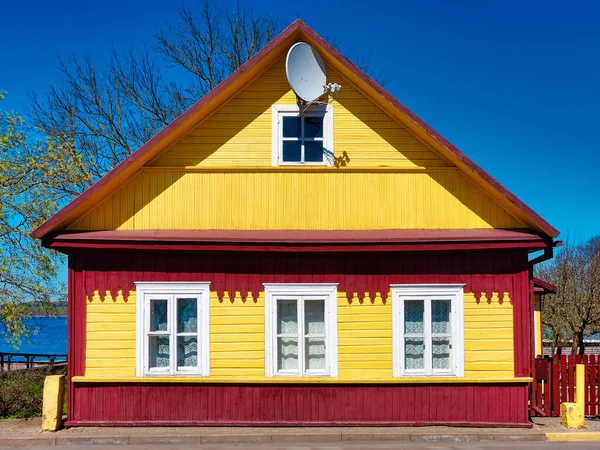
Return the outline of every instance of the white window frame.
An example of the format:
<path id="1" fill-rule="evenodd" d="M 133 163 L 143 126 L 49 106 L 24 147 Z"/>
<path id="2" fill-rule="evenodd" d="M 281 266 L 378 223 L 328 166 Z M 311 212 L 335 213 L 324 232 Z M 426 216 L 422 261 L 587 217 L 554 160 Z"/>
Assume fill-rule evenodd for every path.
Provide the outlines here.
<path id="1" fill-rule="evenodd" d="M 304 377 L 338 377 L 337 310 L 337 283 L 316 283 L 304 284 L 264 283 L 265 291 L 265 377 L 283 376 Z M 298 338 L 298 371 L 277 371 L 277 304 L 277 299 L 286 300 L 296 299 L 298 303 L 298 335 L 304 335 L 304 300 L 324 300 L 325 310 L 325 324 L 326 344 L 325 369 L 306 371 L 304 361 L 304 338 Z"/>
<path id="2" fill-rule="evenodd" d="M 210 376 L 210 320 L 209 313 L 210 283 L 206 282 L 136 282 L 136 376 Z M 198 309 L 198 328 L 197 332 L 198 340 L 198 366 L 195 368 L 177 369 L 177 336 L 182 334 L 177 332 L 176 302 L 178 298 L 196 298 Z M 166 368 L 149 368 L 149 357 L 148 334 L 155 334 L 150 331 L 150 299 L 163 299 L 168 301 L 168 332 L 164 334 L 170 337 L 170 365 Z"/>
<path id="3" fill-rule="evenodd" d="M 420 376 L 443 376 L 464 377 L 464 284 L 411 284 L 399 285 L 390 285 L 392 291 L 393 369 L 393 377 Z M 404 302 L 408 300 L 424 300 L 425 304 L 424 324 L 425 328 L 425 366 L 423 370 L 405 369 L 404 364 L 405 351 L 404 346 Z M 431 300 L 451 300 L 450 322 L 451 330 L 451 345 L 450 370 L 436 370 L 432 368 L 431 355 Z"/>
<path id="4" fill-rule="evenodd" d="M 284 162 L 282 153 L 283 145 L 283 127 L 281 118 L 285 116 L 296 116 L 300 115 L 300 108 L 296 105 L 272 105 L 272 166 L 332 166 L 334 162 L 333 117 L 333 105 L 328 105 L 313 105 L 304 113 L 309 116 L 323 116 L 323 141 L 324 155 L 323 162 Z"/>

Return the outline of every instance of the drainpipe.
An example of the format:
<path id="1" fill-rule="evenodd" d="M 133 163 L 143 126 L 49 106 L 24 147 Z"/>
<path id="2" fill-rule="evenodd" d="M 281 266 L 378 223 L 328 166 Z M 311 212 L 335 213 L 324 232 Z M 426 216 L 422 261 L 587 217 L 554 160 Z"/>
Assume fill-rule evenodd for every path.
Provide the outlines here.
<path id="1" fill-rule="evenodd" d="M 543 254 L 529 261 L 529 317 L 530 339 L 530 377 L 533 378 L 533 374 L 535 363 L 535 329 L 533 321 L 535 320 L 534 306 L 535 300 L 534 285 L 533 278 L 534 266 L 538 264 L 553 258 L 553 248 L 562 246 L 562 241 L 552 241 L 550 245 L 544 249 Z"/>

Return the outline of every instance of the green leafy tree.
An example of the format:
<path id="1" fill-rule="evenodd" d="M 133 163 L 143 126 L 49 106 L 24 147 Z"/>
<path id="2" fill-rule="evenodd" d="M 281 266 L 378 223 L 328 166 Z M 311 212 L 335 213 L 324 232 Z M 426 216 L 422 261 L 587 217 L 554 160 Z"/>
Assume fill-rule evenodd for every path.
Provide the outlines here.
<path id="1" fill-rule="evenodd" d="M 4 95 L 0 92 L 0 320 L 4 325 L 1 333 L 11 340 L 30 333 L 23 320 L 31 314 L 31 305 L 34 301 L 40 310 L 50 314 L 53 310 L 53 301 L 61 291 L 60 283 L 56 280 L 57 255 L 30 238 L 28 233 L 50 216 L 62 200 L 69 196 L 69 186 L 78 182 L 73 170 L 72 149 L 69 145 L 44 138 L 38 139 L 32 138 L 32 130 L 26 126 L 21 116 L 14 113 L 3 111 L 1 107 Z"/>

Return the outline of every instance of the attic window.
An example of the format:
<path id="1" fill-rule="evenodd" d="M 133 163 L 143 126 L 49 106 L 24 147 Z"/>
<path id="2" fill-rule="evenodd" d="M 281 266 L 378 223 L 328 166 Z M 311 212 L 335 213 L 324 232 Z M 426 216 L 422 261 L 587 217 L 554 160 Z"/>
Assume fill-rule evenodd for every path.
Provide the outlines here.
<path id="1" fill-rule="evenodd" d="M 273 105 L 273 165 L 331 165 L 333 160 L 333 110 L 331 105 L 325 106 L 313 106 L 307 111 L 301 113 L 297 105 Z"/>

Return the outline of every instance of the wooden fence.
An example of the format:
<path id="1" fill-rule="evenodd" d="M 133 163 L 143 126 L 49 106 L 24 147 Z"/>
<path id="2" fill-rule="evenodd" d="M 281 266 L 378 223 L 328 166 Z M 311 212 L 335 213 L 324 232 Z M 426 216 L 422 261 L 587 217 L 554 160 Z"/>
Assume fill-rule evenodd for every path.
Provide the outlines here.
<path id="1" fill-rule="evenodd" d="M 575 402 L 575 364 L 585 364 L 585 416 L 600 416 L 600 391 L 599 387 L 600 365 L 600 356 L 596 355 L 557 355 L 553 357 L 538 357 L 535 362 L 534 377 L 531 394 L 531 409 L 533 415 L 548 416 L 560 416 L 560 403 L 565 402 Z"/>

